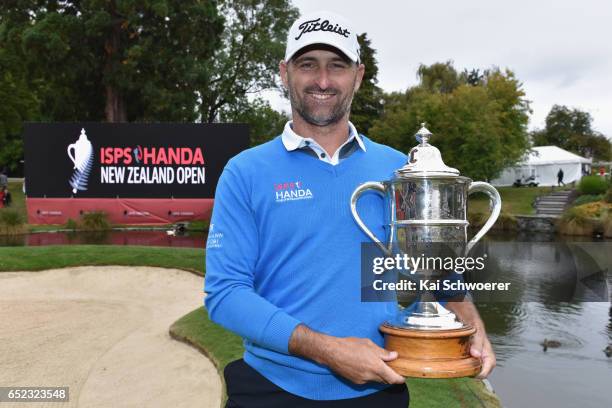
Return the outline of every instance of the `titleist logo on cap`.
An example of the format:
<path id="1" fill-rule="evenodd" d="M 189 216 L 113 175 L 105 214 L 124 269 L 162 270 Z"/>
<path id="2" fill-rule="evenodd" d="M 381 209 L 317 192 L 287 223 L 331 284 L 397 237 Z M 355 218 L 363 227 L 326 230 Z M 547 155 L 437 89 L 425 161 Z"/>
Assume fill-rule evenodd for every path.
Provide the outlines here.
<path id="1" fill-rule="evenodd" d="M 350 33 L 347 29 L 343 29 L 342 27 L 337 24 L 330 23 L 329 20 L 324 20 L 320 22 L 321 18 L 317 18 L 317 19 L 306 21 L 299 25 L 298 27 L 301 31 L 299 35 L 294 39 L 297 40 L 304 34 L 309 32 L 318 31 L 329 31 L 343 36 L 348 38 Z"/>

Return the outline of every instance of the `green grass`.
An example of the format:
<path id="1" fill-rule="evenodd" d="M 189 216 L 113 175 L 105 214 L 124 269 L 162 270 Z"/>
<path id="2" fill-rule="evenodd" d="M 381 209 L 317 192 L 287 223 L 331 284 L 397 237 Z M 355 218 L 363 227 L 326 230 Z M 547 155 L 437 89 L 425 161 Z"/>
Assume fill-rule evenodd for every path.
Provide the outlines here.
<path id="1" fill-rule="evenodd" d="M 448 379 L 411 379 L 407 381 L 411 397 L 410 408 L 440 408 L 502 407 L 496 396 L 488 392 L 481 381 L 470 378 Z M 194 346 L 210 358 L 222 377 L 223 368 L 231 361 L 241 358 L 244 351 L 241 338 L 210 321 L 205 309 L 201 307 L 183 317 L 173 324 L 170 329 L 171 336 Z"/>
<path id="2" fill-rule="evenodd" d="M 91 245 L 71 245 L 69 246 L 18 247 L 0 247 L 0 271 L 35 271 L 47 269 L 87 265 L 114 265 L 137 266 L 153 266 L 171 268 L 177 268 L 192 271 L 204 276 L 204 249 L 133 246 Z"/>
<path id="3" fill-rule="evenodd" d="M 501 196 L 502 202 L 502 212 L 513 215 L 531 215 L 535 214 L 535 208 L 531 206 L 537 196 L 550 194 L 552 191 L 551 187 L 499 187 L 498 190 Z M 468 208 L 470 213 L 489 213 L 489 201 L 487 195 L 477 193 L 469 198 Z"/>
<path id="4" fill-rule="evenodd" d="M 24 220 L 27 220 L 27 212 L 25 204 L 25 198 L 22 189 L 22 182 L 9 182 L 8 187 L 9 192 L 11 193 L 12 201 L 10 208 L 17 210 L 22 216 Z"/>
<path id="5" fill-rule="evenodd" d="M 22 190 L 22 182 L 9 182 L 8 189 L 11 194 L 12 198 L 12 202 L 10 208 L 18 211 L 23 218 L 23 220 L 27 222 L 27 209 L 25 201 L 25 196 Z M 56 230 L 62 228 L 62 226 L 54 225 L 27 225 L 26 229 L 28 232 L 41 231 L 47 231 Z"/>

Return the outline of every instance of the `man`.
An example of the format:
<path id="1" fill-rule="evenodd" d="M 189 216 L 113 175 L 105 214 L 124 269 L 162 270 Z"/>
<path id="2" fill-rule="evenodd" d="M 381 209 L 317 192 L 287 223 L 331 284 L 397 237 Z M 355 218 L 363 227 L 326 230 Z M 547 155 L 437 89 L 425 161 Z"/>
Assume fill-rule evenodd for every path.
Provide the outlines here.
<path id="1" fill-rule="evenodd" d="M 562 186 L 561 185 L 565 186 L 565 183 L 563 181 L 564 173 L 562 169 L 560 167 L 559 170 L 557 174 L 558 182 L 558 186 Z"/>
<path id="2" fill-rule="evenodd" d="M 4 188 L 4 187 L 8 188 L 8 178 L 6 174 L 7 173 L 5 169 L 4 169 L 0 171 L 0 189 Z"/>
<path id="3" fill-rule="evenodd" d="M 369 240 L 352 219 L 349 203 L 353 190 L 364 181 L 387 179 L 406 162 L 406 155 L 361 136 L 348 120 L 353 95 L 359 88 L 365 68 L 359 59 L 359 47 L 354 29 L 346 19 L 328 12 L 318 12 L 298 18 L 289 31 L 285 57 L 279 67 L 282 80 L 289 93 L 293 120 L 287 123 L 282 135 L 269 142 L 244 152 L 229 161 L 218 183 L 207 248 L 205 300 L 211 319 L 244 337 L 245 358 L 229 364 L 225 371 L 229 407 L 407 407 L 409 398 L 404 379 L 386 364 L 398 357 L 396 352 L 385 350 L 378 326 L 389 317 L 394 304 L 360 302 L 360 245 Z M 455 312 L 481 330 L 473 352 L 484 357 L 483 375 L 488 374 L 494 363 L 494 357 L 479 317 L 472 305 L 458 305 Z M 359 213 L 375 235 L 384 236 L 382 200 L 377 194 L 366 194 L 359 200 Z"/>

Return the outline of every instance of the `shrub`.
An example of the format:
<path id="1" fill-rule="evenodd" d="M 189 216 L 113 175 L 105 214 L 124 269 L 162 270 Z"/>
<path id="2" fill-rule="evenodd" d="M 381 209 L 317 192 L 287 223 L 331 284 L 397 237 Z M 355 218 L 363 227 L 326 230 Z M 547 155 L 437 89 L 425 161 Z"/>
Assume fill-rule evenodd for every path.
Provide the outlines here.
<path id="1" fill-rule="evenodd" d="M 93 212 L 85 213 L 81 216 L 81 220 L 80 225 L 82 230 L 106 230 L 111 228 L 110 222 L 108 221 L 107 214 L 101 211 L 95 211 Z"/>
<path id="2" fill-rule="evenodd" d="M 603 233 L 606 238 L 612 238 L 612 217 L 610 213 L 608 213 L 604 218 L 602 222 L 603 226 Z"/>
<path id="3" fill-rule="evenodd" d="M 24 226 L 25 222 L 21 215 L 17 210 L 9 209 L 2 209 L 0 212 L 0 231 L 5 234 L 16 234 L 24 232 Z"/>
<path id="4" fill-rule="evenodd" d="M 517 218 L 513 216 L 503 211 L 502 211 L 499 216 L 495 223 L 490 230 L 494 230 L 513 231 L 518 230 L 518 223 Z M 485 224 L 491 214 L 486 213 L 475 212 L 473 213 L 468 213 L 468 217 L 469 227 L 479 229 Z"/>
<path id="5" fill-rule="evenodd" d="M 584 176 L 580 181 L 578 188 L 579 192 L 583 195 L 597 195 L 604 194 L 608 187 L 606 180 L 602 177 L 598 176 Z"/>
<path id="6" fill-rule="evenodd" d="M 580 213 L 589 218 L 599 218 L 603 217 L 607 214 L 612 210 L 612 205 L 603 202 L 602 200 L 598 202 L 593 202 L 582 205 L 574 208 L 579 209 Z"/>
<path id="7" fill-rule="evenodd" d="M 468 219 L 469 225 L 470 227 L 475 228 L 479 228 L 483 226 L 487 219 L 488 215 L 484 213 L 480 212 L 468 212 L 467 221 Z"/>
<path id="8" fill-rule="evenodd" d="M 577 207 L 573 207 L 569 209 L 563 214 L 558 223 L 558 228 L 560 233 L 568 235 L 592 235 L 595 227 L 593 220 L 581 205 Z"/>
<path id="9" fill-rule="evenodd" d="M 602 200 L 604 196 L 602 195 L 580 195 L 573 203 L 574 206 L 577 206 L 593 202 L 601 201 Z"/>
<path id="10" fill-rule="evenodd" d="M 584 204 L 579 206 L 572 207 L 565 212 L 559 221 L 558 225 L 560 233 L 571 235 L 592 235 L 596 232 L 610 233 L 611 223 L 610 217 L 612 214 L 612 205 L 601 201 Z"/>
<path id="11" fill-rule="evenodd" d="M 66 229 L 75 230 L 78 228 L 78 224 L 77 221 L 71 218 L 69 218 L 66 223 L 65 226 Z"/>
<path id="12" fill-rule="evenodd" d="M 612 203 L 612 187 L 611 187 L 609 188 L 608 188 L 607 192 L 604 198 L 604 202 L 605 201 L 608 203 Z"/>

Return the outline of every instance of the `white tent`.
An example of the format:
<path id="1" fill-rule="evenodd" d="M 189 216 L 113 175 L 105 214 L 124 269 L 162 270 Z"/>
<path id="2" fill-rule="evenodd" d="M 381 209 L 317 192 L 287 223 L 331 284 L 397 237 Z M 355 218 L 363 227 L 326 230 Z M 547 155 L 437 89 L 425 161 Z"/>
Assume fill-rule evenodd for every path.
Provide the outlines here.
<path id="1" fill-rule="evenodd" d="M 580 180 L 585 172 L 588 174 L 592 160 L 580 156 L 565 150 L 556 146 L 538 146 L 531 149 L 524 159 L 515 166 L 504 169 L 499 177 L 490 182 L 495 186 L 510 186 L 518 179 L 522 180 L 530 176 L 536 176 L 540 186 L 550 186 L 557 185 L 557 174 L 561 168 L 564 174 L 563 183 L 569 183 Z"/>

